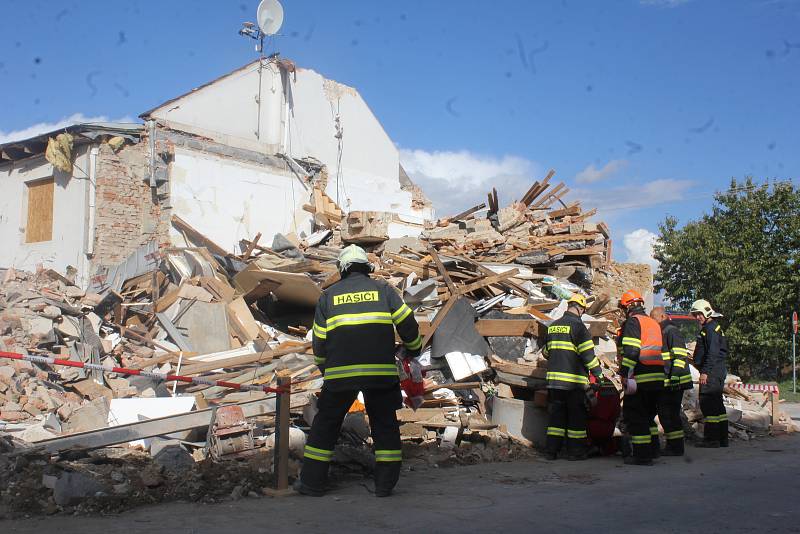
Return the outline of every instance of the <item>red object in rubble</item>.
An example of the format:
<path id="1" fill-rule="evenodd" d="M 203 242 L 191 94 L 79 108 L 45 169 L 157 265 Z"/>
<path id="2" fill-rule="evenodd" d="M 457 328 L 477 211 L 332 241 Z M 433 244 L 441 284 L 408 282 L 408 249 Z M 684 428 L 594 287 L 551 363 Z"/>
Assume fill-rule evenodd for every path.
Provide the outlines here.
<path id="1" fill-rule="evenodd" d="M 412 370 L 412 364 L 410 358 L 405 358 L 401 360 L 402 368 L 400 384 L 401 388 L 405 394 L 404 403 L 408 406 L 415 410 L 421 405 L 424 399 L 425 388 L 424 384 L 423 373 L 419 364 L 415 361 L 416 368 Z"/>
<path id="2" fill-rule="evenodd" d="M 599 449 L 603 455 L 614 455 L 617 450 L 617 445 L 614 439 L 614 430 L 621 411 L 620 396 L 613 385 L 602 386 L 595 394 L 597 401 L 590 410 L 587 425 L 587 432 L 591 443 Z M 597 382 L 593 375 L 589 378 L 592 383 Z"/>

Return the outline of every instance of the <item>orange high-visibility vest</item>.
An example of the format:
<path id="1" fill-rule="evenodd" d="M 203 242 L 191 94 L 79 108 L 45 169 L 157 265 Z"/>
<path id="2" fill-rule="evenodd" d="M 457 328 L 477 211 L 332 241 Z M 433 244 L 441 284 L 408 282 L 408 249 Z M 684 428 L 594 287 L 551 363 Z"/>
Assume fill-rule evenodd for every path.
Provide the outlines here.
<path id="1" fill-rule="evenodd" d="M 639 322 L 641 333 L 641 344 L 639 358 L 639 362 L 644 365 L 657 366 L 663 366 L 662 349 L 663 341 L 661 327 L 658 322 L 648 316 L 642 315 L 636 315 L 635 317 Z"/>

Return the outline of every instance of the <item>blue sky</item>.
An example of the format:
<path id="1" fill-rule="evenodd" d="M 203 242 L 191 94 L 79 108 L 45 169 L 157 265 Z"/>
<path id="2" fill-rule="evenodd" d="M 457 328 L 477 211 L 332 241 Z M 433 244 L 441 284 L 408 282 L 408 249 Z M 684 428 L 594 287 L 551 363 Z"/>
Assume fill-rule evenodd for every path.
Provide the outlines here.
<path id="1" fill-rule="evenodd" d="M 686 221 L 709 209 L 714 191 L 725 187 L 732 178 L 752 174 L 758 179 L 797 179 L 800 168 L 800 0 L 661 0 L 413 1 L 397 2 L 284 0 L 285 24 L 271 46 L 300 65 L 357 88 L 400 148 L 405 167 L 432 197 L 442 216 L 479 202 L 494 184 L 504 204 L 519 196 L 551 167 L 589 207 L 597 205 L 617 238 L 617 259 L 646 259 L 648 238 L 667 213 Z M 134 118 L 141 112 L 252 60 L 252 42 L 236 35 L 242 21 L 253 19 L 257 0 L 131 0 L 123 2 L 5 0 L 0 35 L 0 141 L 28 128 L 54 124 L 76 114 L 86 118 Z"/>

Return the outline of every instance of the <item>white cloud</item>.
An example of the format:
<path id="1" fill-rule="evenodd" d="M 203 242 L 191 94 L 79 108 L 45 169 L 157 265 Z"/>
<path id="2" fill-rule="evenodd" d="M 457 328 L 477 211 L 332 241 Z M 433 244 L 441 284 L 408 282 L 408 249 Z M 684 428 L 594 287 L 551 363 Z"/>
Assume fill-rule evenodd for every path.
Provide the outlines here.
<path id="1" fill-rule="evenodd" d="M 597 207 L 599 213 L 621 210 L 643 209 L 657 205 L 673 203 L 684 199 L 686 193 L 695 183 L 690 180 L 666 179 L 659 179 L 648 182 L 638 183 L 629 183 L 615 187 L 598 189 L 576 188 L 571 191 L 571 198 L 581 200 L 584 205 L 591 207 Z"/>
<path id="2" fill-rule="evenodd" d="M 7 132 L 0 129 L 0 144 L 27 139 L 36 136 L 40 134 L 49 132 L 75 124 L 81 123 L 104 122 L 136 122 L 134 119 L 128 116 L 110 121 L 107 116 L 86 116 L 81 113 L 76 113 L 72 115 L 51 123 L 44 122 L 35 124 L 26 128 Z"/>
<path id="3" fill-rule="evenodd" d="M 654 272 L 659 264 L 653 257 L 654 251 L 654 245 L 657 239 L 657 235 L 644 228 L 641 228 L 624 235 L 623 242 L 625 248 L 627 252 L 627 261 L 633 263 L 640 263 L 649 264 Z"/>
<path id="4" fill-rule="evenodd" d="M 438 214 L 442 216 L 451 215 L 486 200 L 486 195 L 494 186 L 498 191 L 501 206 L 521 197 L 527 190 L 541 172 L 540 166 L 529 160 L 515 156 L 496 157 L 464 151 L 433 151 L 400 149 L 400 156 L 403 167 L 412 178 L 433 202 Z"/>
<path id="5" fill-rule="evenodd" d="M 591 164 L 577 174 L 574 179 L 577 184 L 591 184 L 605 179 L 611 176 L 629 164 L 627 160 L 612 160 L 598 170 L 593 163 Z"/>
<path id="6" fill-rule="evenodd" d="M 673 8 L 689 2 L 690 0 L 640 0 L 640 4 L 644 5 L 648 5 L 662 7 Z"/>

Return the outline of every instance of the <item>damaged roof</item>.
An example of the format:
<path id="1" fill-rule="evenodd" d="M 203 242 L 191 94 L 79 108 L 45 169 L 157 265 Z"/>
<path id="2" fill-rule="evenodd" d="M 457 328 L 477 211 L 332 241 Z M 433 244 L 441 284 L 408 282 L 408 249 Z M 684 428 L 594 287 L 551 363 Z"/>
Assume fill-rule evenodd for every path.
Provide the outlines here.
<path id="1" fill-rule="evenodd" d="M 137 143 L 143 131 L 143 125 L 139 123 L 124 123 L 96 122 L 94 123 L 78 123 L 32 137 L 0 144 L 0 164 L 9 161 L 21 160 L 44 153 L 48 143 L 48 139 L 62 133 L 68 133 L 74 136 L 76 144 L 80 144 L 94 140 L 100 137 L 123 137 Z"/>

